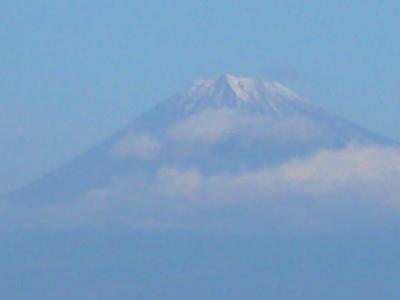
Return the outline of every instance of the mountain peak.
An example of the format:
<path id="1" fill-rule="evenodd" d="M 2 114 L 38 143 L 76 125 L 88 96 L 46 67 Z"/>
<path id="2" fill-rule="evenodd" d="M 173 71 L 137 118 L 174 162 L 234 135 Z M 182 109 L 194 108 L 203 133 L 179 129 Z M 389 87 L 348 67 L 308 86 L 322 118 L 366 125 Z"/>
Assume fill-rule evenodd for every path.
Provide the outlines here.
<path id="1" fill-rule="evenodd" d="M 189 89 L 189 95 L 194 96 L 208 96 L 219 97 L 223 96 L 228 97 L 235 97 L 237 100 L 246 102 L 249 101 L 258 101 L 269 100 L 272 98 L 278 98 L 295 99 L 299 100 L 301 98 L 282 84 L 276 81 L 268 81 L 263 79 L 259 79 L 246 77 L 240 77 L 230 74 L 225 74 L 216 79 L 204 79 L 196 81 Z"/>
<path id="2" fill-rule="evenodd" d="M 225 74 L 218 80 L 233 92 L 237 98 L 244 101 L 255 100 L 259 100 L 259 99 L 263 92 L 262 89 L 262 81 L 256 79 L 243 77 L 239 77 L 229 74 Z"/>
<path id="3" fill-rule="evenodd" d="M 208 110 L 228 109 L 248 113 L 253 113 L 274 116 L 296 115 L 301 111 L 310 110 L 309 103 L 297 95 L 284 85 L 276 81 L 270 81 L 262 79 L 236 76 L 231 74 L 224 74 L 218 78 L 210 79 L 200 79 L 196 81 L 182 92 L 177 94 L 166 101 L 162 102 L 156 107 L 155 111 L 163 111 L 171 117 L 178 115 L 186 116 Z"/>

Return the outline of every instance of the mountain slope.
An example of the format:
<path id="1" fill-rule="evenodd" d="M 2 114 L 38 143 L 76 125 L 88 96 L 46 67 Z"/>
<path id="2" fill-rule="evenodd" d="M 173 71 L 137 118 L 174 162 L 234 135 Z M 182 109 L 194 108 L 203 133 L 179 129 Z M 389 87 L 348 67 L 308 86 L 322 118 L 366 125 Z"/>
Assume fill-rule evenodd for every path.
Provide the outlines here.
<path id="1" fill-rule="evenodd" d="M 199 80 L 184 91 L 161 103 L 128 126 L 96 147 L 62 167 L 22 189 L 6 195 L 7 199 L 19 203 L 27 203 L 31 204 L 74 200 L 89 191 L 106 185 L 116 178 L 122 178 L 134 174 L 144 179 L 153 177 L 162 166 L 171 166 L 182 169 L 195 169 L 205 174 L 236 173 L 242 170 L 252 170 L 265 166 L 274 166 L 290 159 L 309 156 L 323 149 L 341 149 L 351 143 L 365 145 L 391 145 L 392 141 L 363 129 L 351 123 L 328 113 L 304 100 L 280 83 L 248 78 L 241 78 L 230 75 L 225 75 L 217 79 Z"/>

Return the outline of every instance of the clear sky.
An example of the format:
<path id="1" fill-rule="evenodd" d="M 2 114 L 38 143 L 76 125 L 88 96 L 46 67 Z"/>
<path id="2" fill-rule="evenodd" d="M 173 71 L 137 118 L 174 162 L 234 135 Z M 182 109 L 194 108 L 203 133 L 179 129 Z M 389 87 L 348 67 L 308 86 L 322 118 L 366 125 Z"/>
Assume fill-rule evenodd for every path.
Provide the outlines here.
<path id="1" fill-rule="evenodd" d="M 379 133 L 400 140 L 400 97 L 398 92 L 400 84 L 400 2 L 395 0 L 333 1 L 268 1 L 262 0 L 234 1 L 100 1 L 36 1 L 2 0 L 0 13 L 0 192 L 19 186 L 67 161 L 110 134 L 159 101 L 169 96 L 199 77 L 214 77 L 227 72 L 247 76 L 262 77 L 279 80 L 314 103 Z"/>

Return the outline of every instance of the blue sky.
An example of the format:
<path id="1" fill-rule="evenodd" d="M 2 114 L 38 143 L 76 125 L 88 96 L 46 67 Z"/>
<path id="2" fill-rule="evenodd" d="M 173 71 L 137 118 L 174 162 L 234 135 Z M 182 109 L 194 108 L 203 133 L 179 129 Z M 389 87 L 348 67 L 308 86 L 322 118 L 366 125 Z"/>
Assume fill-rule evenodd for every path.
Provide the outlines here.
<path id="1" fill-rule="evenodd" d="M 398 38 L 400 25 L 400 1 L 237 1 L 30 1 L 2 1 L 0 13 L 0 166 L 0 191 L 5 191 L 21 185 L 72 158 L 104 138 L 159 101 L 169 96 L 199 77 L 214 77 L 226 72 L 242 75 L 278 79 L 314 103 L 377 132 L 399 140 L 400 97 L 398 92 L 400 73 L 400 42 Z"/>

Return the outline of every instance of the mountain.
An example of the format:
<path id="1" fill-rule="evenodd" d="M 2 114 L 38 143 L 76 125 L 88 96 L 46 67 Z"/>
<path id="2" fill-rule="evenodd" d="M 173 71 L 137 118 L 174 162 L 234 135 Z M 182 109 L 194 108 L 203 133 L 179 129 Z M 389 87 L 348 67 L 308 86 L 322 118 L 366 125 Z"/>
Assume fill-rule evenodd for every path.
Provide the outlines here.
<path id="1" fill-rule="evenodd" d="M 188 170 L 195 169 L 204 174 L 233 174 L 246 170 L 253 170 L 266 166 L 274 166 L 290 159 L 307 157 L 323 149 L 341 149 L 350 144 L 369 145 L 390 145 L 394 143 L 390 140 L 368 131 L 329 113 L 313 105 L 296 94 L 280 83 L 257 79 L 236 77 L 231 75 L 224 75 L 217 79 L 199 80 L 182 92 L 159 104 L 154 108 L 94 148 L 44 177 L 19 190 L 6 195 L 7 199 L 16 203 L 33 205 L 52 202 L 71 201 L 90 191 L 107 185 L 116 178 L 124 178 L 134 174 L 146 180 L 153 177 L 164 166 Z"/>

